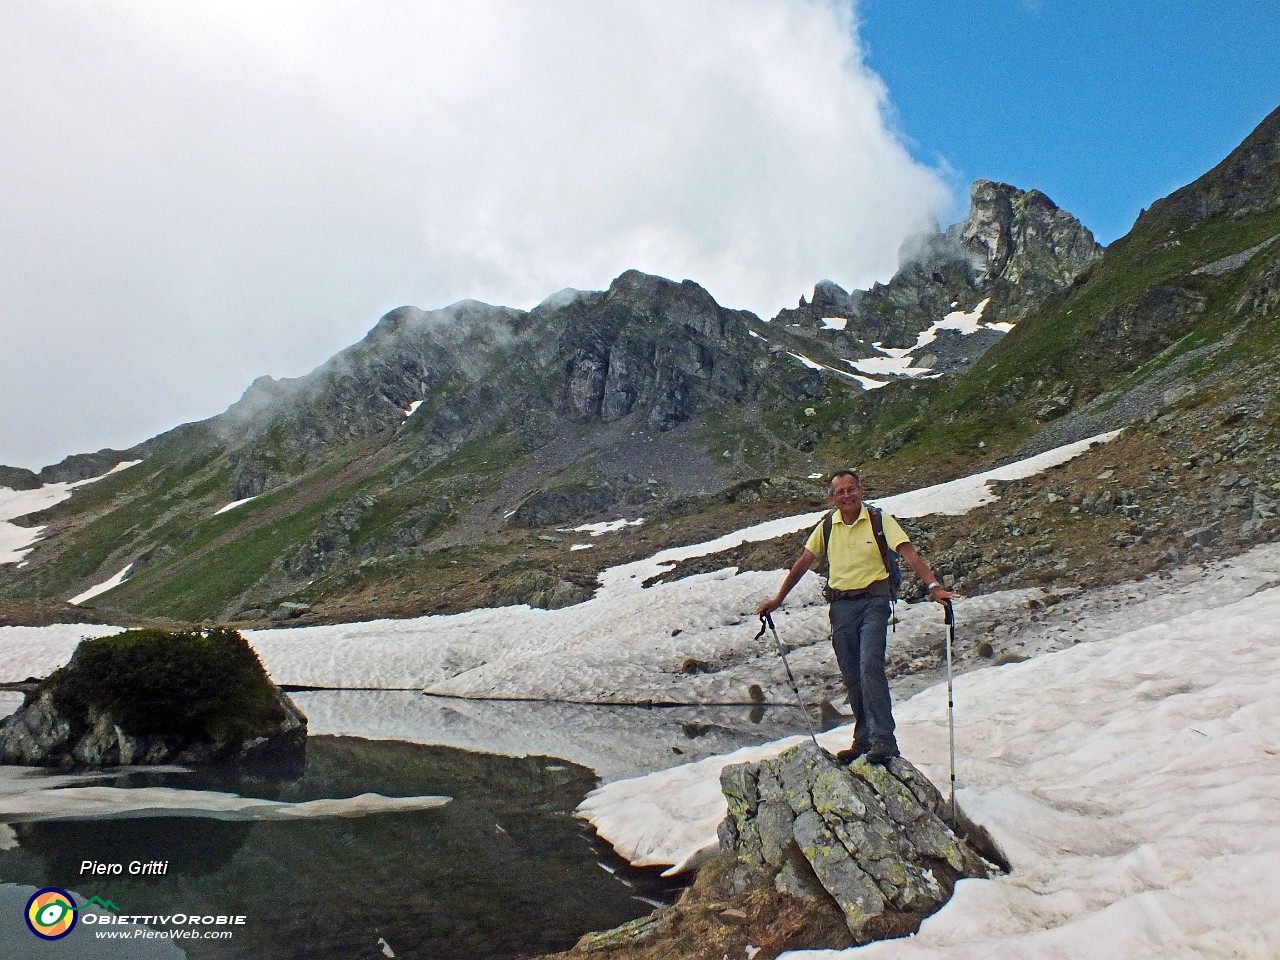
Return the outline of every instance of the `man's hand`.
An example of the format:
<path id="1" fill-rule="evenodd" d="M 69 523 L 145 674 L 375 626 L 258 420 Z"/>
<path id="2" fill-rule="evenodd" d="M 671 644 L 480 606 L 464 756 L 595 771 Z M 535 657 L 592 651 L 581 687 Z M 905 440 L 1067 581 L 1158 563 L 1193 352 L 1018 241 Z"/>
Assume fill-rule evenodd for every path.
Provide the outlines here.
<path id="1" fill-rule="evenodd" d="M 763 617 L 770 614 L 781 606 L 782 602 L 775 597 L 762 603 L 755 611 L 755 615 L 759 617 Z"/>
<path id="2" fill-rule="evenodd" d="M 951 600 L 963 599 L 962 595 L 948 590 L 940 584 L 934 584 L 929 590 L 929 595 L 931 599 L 945 606 Z"/>

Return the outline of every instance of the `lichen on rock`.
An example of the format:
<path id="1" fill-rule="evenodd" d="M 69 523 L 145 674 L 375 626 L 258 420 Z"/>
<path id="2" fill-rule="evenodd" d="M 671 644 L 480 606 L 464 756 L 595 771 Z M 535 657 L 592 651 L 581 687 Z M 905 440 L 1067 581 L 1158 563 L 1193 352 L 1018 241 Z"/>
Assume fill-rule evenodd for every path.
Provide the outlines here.
<path id="1" fill-rule="evenodd" d="M 565 960 L 602 954 L 616 960 L 711 960 L 748 955 L 763 960 L 796 950 L 829 950 L 914 934 L 923 919 L 946 903 L 960 877 L 985 877 L 1000 872 L 943 822 L 946 805 L 937 789 L 911 764 L 897 757 L 881 767 L 861 759 L 848 767 L 808 742 L 765 761 L 724 766 L 720 780 L 728 811 L 719 828 L 721 851 L 707 860 L 675 904 L 610 931 L 585 935 L 573 949 L 542 960 Z M 987 835 L 957 812 L 967 837 L 977 837 L 984 850 L 1001 859 Z"/>
<path id="2" fill-rule="evenodd" d="M 918 922 L 944 904 L 959 877 L 987 877 L 998 870 L 951 830 L 939 815 L 946 809 L 939 792 L 912 764 L 898 757 L 879 767 L 861 759 L 846 767 L 812 744 L 804 744 L 766 761 L 725 767 L 720 782 L 728 802 L 728 814 L 718 830 L 722 850 L 735 858 L 727 883 L 738 891 L 769 883 L 780 892 L 809 898 L 828 897 L 838 905 L 856 942 L 866 941 L 887 925 L 900 929 L 902 918 Z"/>

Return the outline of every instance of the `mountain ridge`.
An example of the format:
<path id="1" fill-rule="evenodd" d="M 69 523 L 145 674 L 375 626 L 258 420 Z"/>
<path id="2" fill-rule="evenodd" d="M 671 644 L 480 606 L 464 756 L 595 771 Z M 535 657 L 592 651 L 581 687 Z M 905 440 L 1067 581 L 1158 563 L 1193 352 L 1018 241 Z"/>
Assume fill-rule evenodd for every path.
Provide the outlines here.
<path id="1" fill-rule="evenodd" d="M 466 301 L 432 312 L 406 306 L 385 314 L 364 338 L 301 379 L 259 379 L 220 417 L 174 429 L 136 448 L 64 461 L 64 473 L 144 454 L 142 465 L 98 483 L 36 518 L 49 527 L 25 568 L 0 570 L 0 596 L 21 603 L 69 596 L 133 563 L 130 579 L 95 602 L 135 615 L 258 622 L 286 601 L 320 619 L 463 609 L 495 601 L 564 604 L 588 595 L 600 566 L 660 543 L 675 543 L 730 516 L 768 517 L 822 497 L 807 475 L 853 462 L 882 493 L 952 476 L 1116 423 L 1133 427 L 1146 456 L 1156 456 L 1161 418 L 1208 401 L 1200 386 L 1243 396 L 1266 386 L 1264 358 L 1273 356 L 1280 203 L 1263 190 L 1275 165 L 1276 113 L 1220 166 L 1145 212 L 1131 233 L 1102 252 L 1086 229 L 1041 194 L 978 180 L 966 219 L 905 252 L 904 266 L 889 283 L 849 294 L 828 280 L 770 322 L 722 307 L 700 286 L 627 271 L 603 291 L 560 291 L 529 312 Z M 620 514 L 648 517 L 647 525 L 570 554 L 556 528 Z M 939 328 L 932 343 L 916 344 L 948 311 L 977 315 L 984 344 L 964 354 L 974 337 Z M 932 531 L 953 575 L 982 564 L 956 534 Z M 858 374 L 859 359 L 890 356 L 891 342 L 913 370 Z M 1126 528 L 1125 536 L 1173 544 L 1163 520 Z M 1014 568 L 976 577 L 975 583 L 1002 583 L 1020 573 Z M 1040 577 L 1047 532 L 1025 575 Z M 1251 536 L 1268 535 L 1270 518 L 1250 516 Z M 1210 435 L 1231 428 L 1204 416 Z M 214 510 L 252 498 L 227 514 Z"/>

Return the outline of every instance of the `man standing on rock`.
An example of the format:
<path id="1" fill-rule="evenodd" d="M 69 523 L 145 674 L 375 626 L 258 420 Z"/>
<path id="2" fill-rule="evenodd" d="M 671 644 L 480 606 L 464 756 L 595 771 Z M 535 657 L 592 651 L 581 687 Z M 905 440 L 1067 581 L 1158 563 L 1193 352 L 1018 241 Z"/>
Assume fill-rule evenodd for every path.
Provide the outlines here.
<path id="1" fill-rule="evenodd" d="M 845 764 L 865 754 L 870 762 L 879 763 L 899 755 L 885 664 L 888 624 L 891 612 L 891 578 L 876 538 L 869 509 L 863 504 L 864 492 L 857 474 L 848 469 L 835 472 L 829 482 L 829 497 L 833 507 L 828 538 L 823 521 L 812 531 L 804 550 L 786 576 L 776 596 L 760 605 L 756 612 L 761 617 L 777 609 L 817 559 L 828 553 L 829 577 L 825 594 L 829 601 L 833 645 L 855 719 L 853 745 L 836 756 Z M 931 598 L 942 605 L 961 596 L 943 587 L 893 516 L 880 512 L 881 526 L 887 548 L 897 552 L 924 582 Z"/>

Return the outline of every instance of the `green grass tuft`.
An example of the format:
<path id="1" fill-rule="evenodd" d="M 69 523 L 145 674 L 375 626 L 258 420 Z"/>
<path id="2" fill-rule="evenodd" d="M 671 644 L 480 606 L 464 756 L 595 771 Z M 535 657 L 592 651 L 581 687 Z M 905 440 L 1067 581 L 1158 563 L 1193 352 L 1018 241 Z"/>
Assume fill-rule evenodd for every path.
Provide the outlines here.
<path id="1" fill-rule="evenodd" d="M 55 671 L 48 680 L 58 710 L 84 723 L 90 710 L 104 711 L 125 731 L 136 736 L 171 733 L 211 742 L 265 735 L 275 731 L 286 715 L 256 654 L 239 632 L 225 629 L 182 632 L 147 629 L 82 641 L 71 663 Z"/>

